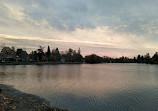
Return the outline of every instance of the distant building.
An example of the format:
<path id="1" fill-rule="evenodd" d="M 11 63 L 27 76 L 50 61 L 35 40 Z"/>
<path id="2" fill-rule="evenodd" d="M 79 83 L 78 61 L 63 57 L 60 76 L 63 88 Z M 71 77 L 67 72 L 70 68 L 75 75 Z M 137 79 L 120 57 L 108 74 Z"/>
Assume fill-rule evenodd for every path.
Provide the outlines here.
<path id="1" fill-rule="evenodd" d="M 61 60 L 61 62 L 65 62 L 65 57 L 62 57 Z"/>
<path id="2" fill-rule="evenodd" d="M 2 57 L 0 57 L 2 62 L 8 62 L 15 61 L 16 55 L 16 54 L 13 46 L 12 49 L 8 47 L 4 47 L 2 50 L 0 56 Z"/>
<path id="3" fill-rule="evenodd" d="M 29 61 L 29 56 L 26 51 L 25 51 L 21 49 L 17 49 L 16 56 L 16 61 Z"/>

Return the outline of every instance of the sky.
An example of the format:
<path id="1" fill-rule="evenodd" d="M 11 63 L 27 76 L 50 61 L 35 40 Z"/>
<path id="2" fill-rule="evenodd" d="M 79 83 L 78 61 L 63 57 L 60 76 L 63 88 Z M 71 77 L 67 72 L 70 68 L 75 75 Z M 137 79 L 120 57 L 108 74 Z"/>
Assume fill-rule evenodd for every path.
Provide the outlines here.
<path id="1" fill-rule="evenodd" d="M 83 55 L 86 55 L 94 53 L 101 56 L 105 56 L 118 57 L 123 56 L 132 57 L 140 54 L 144 55 L 149 52 L 152 56 L 158 49 L 158 8 L 158 0 L 96 0 L 0 0 L 0 42 L 1 46 L 13 46 L 16 48 L 22 48 L 28 51 L 37 50 L 40 45 L 44 47 L 46 51 L 48 44 L 52 49 L 58 47 L 60 51 L 68 50 L 70 48 L 77 50 L 80 48 Z"/>

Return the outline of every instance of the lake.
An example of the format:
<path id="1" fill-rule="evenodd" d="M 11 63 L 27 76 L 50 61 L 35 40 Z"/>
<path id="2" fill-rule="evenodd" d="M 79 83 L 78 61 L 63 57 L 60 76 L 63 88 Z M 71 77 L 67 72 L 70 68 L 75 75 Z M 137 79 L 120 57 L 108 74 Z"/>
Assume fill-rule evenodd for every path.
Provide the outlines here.
<path id="1" fill-rule="evenodd" d="M 37 95 L 44 98 L 50 102 L 51 106 L 56 107 L 64 108 L 73 111 L 158 111 L 158 65 L 138 64 L 114 64 L 108 63 L 110 64 L 91 64 L 61 65 L 42 65 L 44 66 L 36 65 L 20 65 L 0 66 L 0 83 L 14 86 L 14 88 L 24 92 Z"/>

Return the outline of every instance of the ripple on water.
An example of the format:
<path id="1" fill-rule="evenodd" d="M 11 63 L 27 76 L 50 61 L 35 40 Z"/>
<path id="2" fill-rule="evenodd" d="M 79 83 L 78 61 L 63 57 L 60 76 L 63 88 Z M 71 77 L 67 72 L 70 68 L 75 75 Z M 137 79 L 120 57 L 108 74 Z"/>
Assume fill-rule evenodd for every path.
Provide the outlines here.
<path id="1" fill-rule="evenodd" d="M 24 92 L 25 92 L 41 96 L 45 98 L 50 101 L 52 106 L 57 107 L 68 109 L 71 111 L 132 111 L 158 111 L 158 73 L 157 75 L 158 70 L 158 66 L 154 65 L 136 64 L 103 64 L 91 65 L 84 64 L 80 65 L 52 65 L 38 66 L 34 65 L 30 66 L 6 66 L 4 67 L 0 66 L 0 83 L 12 85 L 16 88 Z"/>

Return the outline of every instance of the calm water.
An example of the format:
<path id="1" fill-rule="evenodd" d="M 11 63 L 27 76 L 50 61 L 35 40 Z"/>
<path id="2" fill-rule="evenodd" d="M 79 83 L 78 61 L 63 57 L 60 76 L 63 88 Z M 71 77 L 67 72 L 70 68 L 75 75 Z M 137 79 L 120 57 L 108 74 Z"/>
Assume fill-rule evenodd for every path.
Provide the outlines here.
<path id="1" fill-rule="evenodd" d="M 48 65 L 40 66 L 32 65 L 10 66 L 0 66 L 0 83 L 11 85 L 13 85 L 15 88 L 24 92 L 34 94 L 42 97 L 50 101 L 51 105 L 55 107 L 65 108 L 71 111 L 158 111 L 158 65 L 134 64 L 104 64 L 88 65 L 84 64 L 82 65 Z"/>

